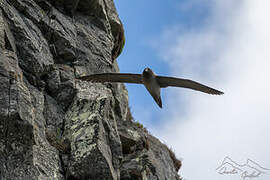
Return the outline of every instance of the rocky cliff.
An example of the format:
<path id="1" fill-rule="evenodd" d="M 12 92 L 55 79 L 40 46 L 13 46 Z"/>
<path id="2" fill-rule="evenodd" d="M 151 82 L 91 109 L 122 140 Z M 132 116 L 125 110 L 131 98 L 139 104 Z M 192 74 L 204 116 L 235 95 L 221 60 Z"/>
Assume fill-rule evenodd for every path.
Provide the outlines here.
<path id="1" fill-rule="evenodd" d="M 0 0 L 0 158 L 0 180 L 36 179 L 103 180 L 176 180 L 181 178 L 176 174 L 182 164 L 170 150 L 157 139 L 149 134 L 145 129 L 133 121 L 128 105 L 128 93 L 123 84 L 112 84 L 108 83 L 98 84 L 75 81 L 75 77 L 88 74 L 106 72 L 119 72 L 116 60 L 124 44 L 124 30 L 112 0 Z"/>

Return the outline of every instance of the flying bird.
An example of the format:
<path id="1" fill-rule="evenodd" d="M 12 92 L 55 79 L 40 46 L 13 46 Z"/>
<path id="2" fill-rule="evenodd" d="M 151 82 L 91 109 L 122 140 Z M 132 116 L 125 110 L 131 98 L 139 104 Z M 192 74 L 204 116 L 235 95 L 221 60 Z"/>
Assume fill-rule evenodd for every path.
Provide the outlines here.
<path id="1" fill-rule="evenodd" d="M 151 95 L 160 108 L 162 108 L 162 102 L 160 94 L 160 90 L 161 88 L 165 88 L 169 86 L 187 88 L 206 93 L 214 95 L 220 95 L 224 94 L 224 93 L 220 91 L 199 83 L 188 79 L 183 79 L 179 78 L 162 76 L 158 76 L 149 68 L 145 68 L 142 74 L 120 73 L 108 73 L 94 74 L 80 77 L 76 78 L 83 81 L 98 82 L 111 82 L 128 83 L 143 84 Z"/>

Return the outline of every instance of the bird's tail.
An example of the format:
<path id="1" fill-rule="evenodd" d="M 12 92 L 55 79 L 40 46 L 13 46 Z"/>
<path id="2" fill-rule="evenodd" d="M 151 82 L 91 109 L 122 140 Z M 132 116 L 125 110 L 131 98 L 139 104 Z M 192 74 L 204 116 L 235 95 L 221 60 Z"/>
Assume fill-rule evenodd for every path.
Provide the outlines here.
<path id="1" fill-rule="evenodd" d="M 158 98 L 154 98 L 155 102 L 157 103 L 160 108 L 162 108 L 162 101 L 160 96 L 156 97 Z"/>

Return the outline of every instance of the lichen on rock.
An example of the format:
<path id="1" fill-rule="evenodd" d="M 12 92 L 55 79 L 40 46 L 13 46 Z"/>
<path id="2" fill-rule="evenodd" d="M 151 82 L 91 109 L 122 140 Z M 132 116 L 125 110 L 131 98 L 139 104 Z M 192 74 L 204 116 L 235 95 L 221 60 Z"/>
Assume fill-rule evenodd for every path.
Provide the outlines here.
<path id="1" fill-rule="evenodd" d="M 170 150 L 133 121 L 128 104 L 128 94 L 124 85 L 107 83 L 99 84 L 75 81 L 75 77 L 82 75 L 105 72 L 119 72 L 116 60 L 124 45 L 124 29 L 112 0 L 0 0 L 0 6 L 0 146 L 0 179 L 10 180 L 23 179 L 81 179 L 97 180 L 160 179 L 180 179 L 177 173 L 179 166 L 179 161 L 171 154 Z"/>

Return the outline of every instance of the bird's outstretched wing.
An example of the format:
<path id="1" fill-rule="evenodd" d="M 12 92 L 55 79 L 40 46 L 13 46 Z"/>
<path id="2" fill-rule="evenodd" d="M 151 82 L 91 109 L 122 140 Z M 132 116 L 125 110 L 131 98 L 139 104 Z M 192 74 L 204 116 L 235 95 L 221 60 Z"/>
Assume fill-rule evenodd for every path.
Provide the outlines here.
<path id="1" fill-rule="evenodd" d="M 179 87 L 188 88 L 199 91 L 206 93 L 215 95 L 219 95 L 224 94 L 224 93 L 220 91 L 204 85 L 194 81 L 186 79 L 183 79 L 171 77 L 157 76 L 157 80 L 160 86 L 160 87 L 164 88 L 170 86 Z"/>
<path id="2" fill-rule="evenodd" d="M 100 74 L 95 74 L 86 76 L 78 77 L 77 79 L 84 81 L 99 82 L 113 82 L 130 83 L 143 84 L 141 74 L 122 73 L 121 73 L 104 73 Z"/>

